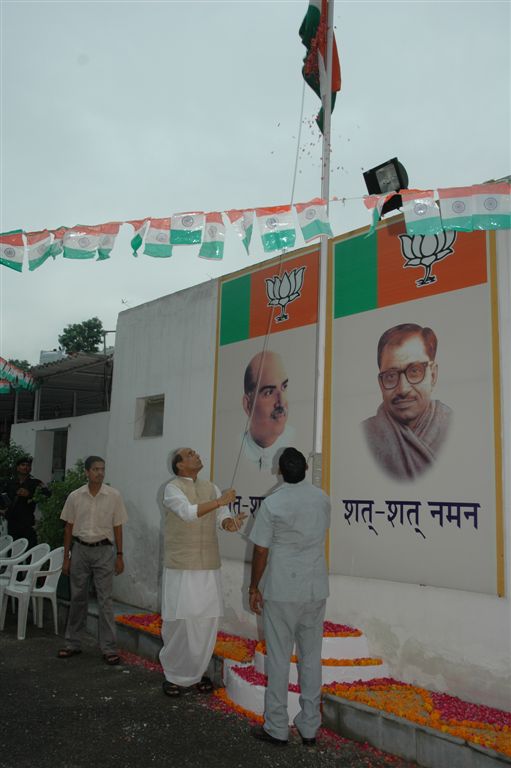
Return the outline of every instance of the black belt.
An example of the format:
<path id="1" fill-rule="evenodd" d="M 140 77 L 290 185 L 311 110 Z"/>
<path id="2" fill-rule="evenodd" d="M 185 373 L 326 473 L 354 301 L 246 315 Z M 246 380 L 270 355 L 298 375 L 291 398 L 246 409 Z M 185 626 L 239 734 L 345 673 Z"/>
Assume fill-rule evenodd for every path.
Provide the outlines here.
<path id="1" fill-rule="evenodd" d="M 112 545 L 112 542 L 110 540 L 106 539 L 101 540 L 96 542 L 86 542 L 76 537 L 73 537 L 73 540 L 78 543 L 84 546 L 91 547 L 95 547 L 108 545 Z"/>

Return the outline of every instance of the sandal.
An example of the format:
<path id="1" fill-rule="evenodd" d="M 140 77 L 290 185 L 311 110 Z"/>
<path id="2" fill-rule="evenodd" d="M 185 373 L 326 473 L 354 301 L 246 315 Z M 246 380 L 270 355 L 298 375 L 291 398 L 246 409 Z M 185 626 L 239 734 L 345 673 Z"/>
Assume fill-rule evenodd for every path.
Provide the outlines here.
<path id="1" fill-rule="evenodd" d="M 118 665 L 120 661 L 120 657 L 117 654 L 113 653 L 107 653 L 103 654 L 103 659 L 107 665 L 113 666 Z"/>
<path id="2" fill-rule="evenodd" d="M 163 680 L 162 687 L 164 694 L 170 697 L 178 697 L 182 695 L 182 690 L 180 686 L 169 681 Z"/>
<path id="3" fill-rule="evenodd" d="M 202 694 L 205 693 L 211 693 L 213 690 L 213 684 L 209 677 L 203 676 L 200 682 L 196 683 L 196 688 L 197 692 Z"/>
<path id="4" fill-rule="evenodd" d="M 61 649 L 60 649 L 57 654 L 57 658 L 69 658 L 73 656 L 81 654 L 83 652 L 79 649 L 78 649 L 66 647 Z"/>

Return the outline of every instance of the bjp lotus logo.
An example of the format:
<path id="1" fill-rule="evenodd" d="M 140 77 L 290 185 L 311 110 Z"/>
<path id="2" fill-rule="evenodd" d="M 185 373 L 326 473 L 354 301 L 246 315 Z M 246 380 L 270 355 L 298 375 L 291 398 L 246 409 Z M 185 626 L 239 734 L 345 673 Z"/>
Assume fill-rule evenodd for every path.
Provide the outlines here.
<path id="1" fill-rule="evenodd" d="M 282 277 L 276 276 L 266 279 L 266 290 L 269 301 L 268 306 L 280 306 L 280 315 L 275 318 L 275 322 L 282 322 L 288 320 L 289 316 L 286 312 L 287 305 L 296 299 L 301 295 L 301 290 L 304 278 L 304 274 L 306 266 L 288 272 L 286 271 Z"/>
<path id="2" fill-rule="evenodd" d="M 437 281 L 437 277 L 432 272 L 433 265 L 454 252 L 453 246 L 457 235 L 456 231 L 444 231 L 433 235 L 411 235 L 405 234 L 399 235 L 401 243 L 401 252 L 406 262 L 402 267 L 422 267 L 424 271 L 424 277 L 415 281 L 418 287 L 423 287 Z"/>

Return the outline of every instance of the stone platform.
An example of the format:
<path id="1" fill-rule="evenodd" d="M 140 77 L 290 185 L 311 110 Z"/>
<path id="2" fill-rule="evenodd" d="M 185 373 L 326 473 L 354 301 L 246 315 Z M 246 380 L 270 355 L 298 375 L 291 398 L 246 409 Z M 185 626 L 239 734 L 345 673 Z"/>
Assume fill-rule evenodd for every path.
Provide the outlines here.
<path id="1" fill-rule="evenodd" d="M 511 758 L 504 754 L 443 732 L 358 702 L 349 700 L 325 691 L 323 697 L 323 725 L 333 731 L 356 741 L 367 742 L 379 749 L 415 762 L 424 768 L 511 768 Z M 148 659 L 157 662 L 161 643 L 160 637 L 117 622 L 118 643 L 120 648 Z M 228 676 L 227 668 L 239 666 L 239 662 L 214 655 L 208 671 L 216 686 L 224 686 L 224 676 Z M 94 635 L 97 631 L 97 607 L 91 604 L 87 629 Z M 140 609 L 120 604 L 115 604 L 115 614 L 142 614 Z M 65 605 L 59 611 L 61 621 L 65 619 Z M 262 665 L 259 658 L 258 666 Z"/>

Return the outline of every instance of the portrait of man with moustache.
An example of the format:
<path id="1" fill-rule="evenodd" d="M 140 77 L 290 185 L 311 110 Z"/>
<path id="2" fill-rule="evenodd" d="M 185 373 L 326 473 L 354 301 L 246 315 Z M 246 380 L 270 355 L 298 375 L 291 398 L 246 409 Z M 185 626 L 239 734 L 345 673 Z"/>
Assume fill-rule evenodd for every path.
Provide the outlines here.
<path id="1" fill-rule="evenodd" d="M 243 436 L 243 455 L 258 466 L 260 470 L 271 470 L 275 454 L 281 449 L 292 444 L 294 436 L 294 429 L 288 425 L 288 393 L 289 379 L 281 356 L 277 353 L 267 350 L 256 354 L 249 362 L 246 368 L 244 378 L 244 390 L 242 405 L 248 420 L 246 430 Z"/>
<path id="2" fill-rule="evenodd" d="M 432 394 L 438 379 L 438 366 L 436 359 L 438 341 L 433 329 L 412 323 L 396 325 L 384 332 L 378 343 L 377 360 L 379 370 L 378 381 L 383 400 L 376 414 L 361 423 L 370 452 L 377 463 L 385 473 L 397 480 L 412 480 L 420 476 L 434 464 L 445 442 L 452 419 L 452 409 L 439 400 L 432 399 Z"/>

